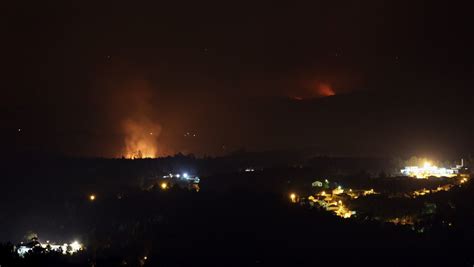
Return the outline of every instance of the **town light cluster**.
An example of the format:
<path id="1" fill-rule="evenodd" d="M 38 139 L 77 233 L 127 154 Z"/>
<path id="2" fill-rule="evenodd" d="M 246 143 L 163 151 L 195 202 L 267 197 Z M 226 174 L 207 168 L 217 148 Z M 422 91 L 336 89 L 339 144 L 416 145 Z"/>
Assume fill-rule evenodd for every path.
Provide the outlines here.
<path id="1" fill-rule="evenodd" d="M 441 168 L 431 164 L 430 162 L 425 162 L 422 167 L 416 166 L 408 166 L 401 170 L 402 174 L 410 177 L 414 177 L 420 179 L 424 179 L 430 177 L 455 177 L 459 172 L 459 165 L 455 168 Z"/>
<path id="2" fill-rule="evenodd" d="M 178 178 L 179 179 L 184 180 L 195 183 L 199 183 L 200 182 L 200 178 L 196 176 L 188 174 L 189 173 L 185 172 L 181 174 L 179 173 L 176 174 L 170 173 L 167 175 L 165 175 L 161 178 L 166 179 L 174 179 Z"/>
<path id="3" fill-rule="evenodd" d="M 36 248 L 40 248 L 45 250 L 47 252 L 53 251 L 60 252 L 65 255 L 71 255 L 76 253 L 84 249 L 84 245 L 75 240 L 71 243 L 65 243 L 61 245 L 46 241 L 46 243 L 42 243 L 38 241 L 33 241 L 26 244 L 20 244 L 17 248 L 17 252 L 19 256 L 24 257 L 28 253 L 32 251 Z"/>
<path id="4" fill-rule="evenodd" d="M 199 187 L 200 179 L 199 177 L 187 172 L 183 172 L 181 173 L 170 173 L 161 177 L 157 182 L 159 183 L 155 184 L 162 190 L 167 190 L 172 188 L 177 185 L 182 188 L 186 188 L 190 190 L 195 190 L 193 191 L 199 192 L 200 188 Z"/>

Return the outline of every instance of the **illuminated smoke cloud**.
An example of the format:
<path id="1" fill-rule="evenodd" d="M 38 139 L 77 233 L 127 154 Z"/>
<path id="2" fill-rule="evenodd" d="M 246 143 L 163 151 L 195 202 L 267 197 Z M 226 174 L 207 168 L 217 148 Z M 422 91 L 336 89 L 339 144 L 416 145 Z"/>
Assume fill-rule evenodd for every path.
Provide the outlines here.
<path id="1" fill-rule="evenodd" d="M 335 92 L 329 84 L 325 83 L 319 83 L 317 87 L 317 92 L 318 96 L 326 97 L 328 96 L 332 96 L 336 94 Z"/>
<path id="2" fill-rule="evenodd" d="M 156 112 L 155 107 L 152 103 L 155 98 L 154 91 L 149 82 L 143 79 L 135 79 L 126 77 L 122 80 L 116 80 L 107 87 L 112 89 L 109 92 L 109 108 L 112 119 L 116 124 L 122 138 L 120 149 L 116 150 L 114 154 L 120 157 L 133 158 L 155 158 L 162 154 L 158 142 L 162 129 L 161 125 L 156 118 Z"/>
<path id="3" fill-rule="evenodd" d="M 304 79 L 300 82 L 301 84 L 300 90 L 292 92 L 290 98 L 297 100 L 316 98 L 327 97 L 336 95 L 336 92 L 332 84 L 328 82 L 324 79 L 312 78 L 310 79 Z"/>
<path id="4" fill-rule="evenodd" d="M 130 158 L 134 159 L 139 158 L 156 158 L 158 155 L 158 138 L 161 131 L 161 126 L 146 119 L 132 120 L 134 119 L 126 119 L 123 123 L 123 127 L 125 135 L 125 149 L 124 154 L 126 158 Z"/>

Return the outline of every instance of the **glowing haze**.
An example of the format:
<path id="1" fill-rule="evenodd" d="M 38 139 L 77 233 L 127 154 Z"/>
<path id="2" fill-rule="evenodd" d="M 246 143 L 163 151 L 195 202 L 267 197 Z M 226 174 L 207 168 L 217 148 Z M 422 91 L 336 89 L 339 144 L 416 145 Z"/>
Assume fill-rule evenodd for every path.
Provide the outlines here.
<path id="1" fill-rule="evenodd" d="M 335 95 L 335 91 L 332 88 L 328 83 L 319 83 L 317 87 L 317 94 L 320 96 L 324 97 L 331 96 Z"/>
<path id="2" fill-rule="evenodd" d="M 106 96 L 109 104 L 107 108 L 110 115 L 110 122 L 116 125 L 118 135 L 121 139 L 113 154 L 118 157 L 135 158 L 155 158 L 159 156 L 160 147 L 158 141 L 163 129 L 156 116 L 156 105 L 151 104 L 155 97 L 152 87 L 148 81 L 144 79 L 133 77 L 124 77 L 121 79 L 114 79 L 106 85 L 108 89 Z"/>
<path id="3" fill-rule="evenodd" d="M 158 137 L 161 131 L 161 128 L 159 124 L 153 123 L 145 118 L 146 119 L 133 120 L 135 119 L 128 119 L 124 120 L 123 125 L 125 136 L 125 148 L 123 152 L 126 158 L 156 158 L 158 155 Z"/>

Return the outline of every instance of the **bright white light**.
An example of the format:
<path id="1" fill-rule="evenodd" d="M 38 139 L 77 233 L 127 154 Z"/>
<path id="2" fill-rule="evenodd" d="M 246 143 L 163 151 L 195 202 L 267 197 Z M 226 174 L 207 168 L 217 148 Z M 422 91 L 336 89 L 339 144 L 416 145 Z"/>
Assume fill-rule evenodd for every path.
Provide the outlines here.
<path id="1" fill-rule="evenodd" d="M 17 249 L 17 253 L 18 253 L 20 257 L 24 257 L 25 254 L 32 250 L 33 249 L 25 246 L 21 246 Z"/>
<path id="2" fill-rule="evenodd" d="M 186 178 L 188 178 L 188 174 L 187 173 L 183 173 L 183 177 Z"/>
<path id="3" fill-rule="evenodd" d="M 401 170 L 401 173 L 407 176 L 419 178 L 427 178 L 431 176 L 440 177 L 453 177 L 457 175 L 459 171 L 458 169 L 454 168 L 440 168 L 434 165 L 433 165 L 428 161 L 423 164 L 423 167 L 413 166 L 408 166 Z"/>
<path id="4" fill-rule="evenodd" d="M 64 255 L 73 254 L 79 251 L 84 249 L 83 245 L 77 241 L 75 241 L 70 244 L 64 243 L 63 245 L 59 245 L 48 241 L 45 243 L 39 243 L 38 245 L 45 249 L 47 249 L 47 252 L 54 251 L 61 251 Z M 29 247 L 25 245 L 21 245 L 17 250 L 17 253 L 22 257 L 24 257 L 24 254 L 27 253 L 33 249 L 33 247 Z"/>
<path id="5" fill-rule="evenodd" d="M 82 249 L 82 245 L 77 241 L 74 241 L 74 242 L 70 244 L 70 246 L 72 249 L 72 253 L 76 252 Z"/>
<path id="6" fill-rule="evenodd" d="M 179 178 L 180 178 L 180 174 L 177 174 L 176 177 Z"/>

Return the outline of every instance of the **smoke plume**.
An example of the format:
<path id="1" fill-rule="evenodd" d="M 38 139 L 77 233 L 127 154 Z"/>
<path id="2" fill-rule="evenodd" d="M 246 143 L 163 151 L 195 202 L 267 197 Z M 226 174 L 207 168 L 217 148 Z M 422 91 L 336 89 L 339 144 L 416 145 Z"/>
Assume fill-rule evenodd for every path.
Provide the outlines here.
<path id="1" fill-rule="evenodd" d="M 130 158 L 156 158 L 158 155 L 158 138 L 161 131 L 161 127 L 159 124 L 151 122 L 148 118 L 144 117 L 143 118 L 133 119 L 125 119 L 122 126 L 124 130 L 125 138 L 125 144 L 124 153 L 125 157 Z"/>

